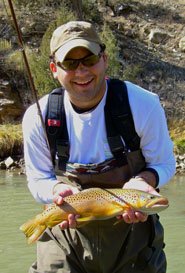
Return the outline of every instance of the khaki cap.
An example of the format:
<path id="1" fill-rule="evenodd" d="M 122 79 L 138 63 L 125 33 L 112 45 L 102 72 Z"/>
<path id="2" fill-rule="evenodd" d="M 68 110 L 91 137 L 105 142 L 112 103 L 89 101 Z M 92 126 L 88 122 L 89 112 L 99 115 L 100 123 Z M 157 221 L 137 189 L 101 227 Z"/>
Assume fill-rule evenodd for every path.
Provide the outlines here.
<path id="1" fill-rule="evenodd" d="M 62 25 L 56 29 L 53 33 L 50 44 L 50 49 L 52 56 L 55 52 L 60 62 L 64 62 L 63 61 L 70 50 L 76 47 L 84 47 L 88 49 L 94 54 L 98 55 L 98 54 L 100 50 L 100 46 L 102 43 L 92 24 L 88 22 L 80 21 L 71 21 L 66 24 Z"/>

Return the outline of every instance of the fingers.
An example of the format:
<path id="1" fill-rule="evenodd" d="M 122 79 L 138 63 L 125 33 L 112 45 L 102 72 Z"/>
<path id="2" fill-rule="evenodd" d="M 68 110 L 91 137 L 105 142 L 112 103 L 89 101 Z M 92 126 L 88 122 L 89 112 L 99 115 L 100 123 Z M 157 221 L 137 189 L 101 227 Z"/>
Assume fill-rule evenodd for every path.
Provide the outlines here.
<path id="1" fill-rule="evenodd" d="M 152 194 L 156 195 L 161 196 L 153 187 L 144 181 L 138 181 L 138 180 L 134 178 L 124 184 L 123 188 L 126 189 L 135 189 L 147 192 L 151 194 Z"/>
<path id="2" fill-rule="evenodd" d="M 53 202 L 57 204 L 57 205 L 61 205 L 63 202 L 63 198 L 65 197 L 79 192 L 79 189 L 78 188 L 63 184 L 60 183 L 55 186 L 53 201 Z"/>
<path id="3" fill-rule="evenodd" d="M 147 219 L 149 217 L 139 212 L 136 212 L 132 210 L 127 210 L 129 211 L 124 212 L 122 215 L 117 217 L 118 219 L 122 219 L 121 218 L 125 221 L 125 223 L 129 224 L 134 223 L 145 222 Z"/>
<path id="4" fill-rule="evenodd" d="M 69 214 L 68 218 L 68 222 L 67 220 L 62 222 L 63 223 L 59 224 L 59 227 L 63 230 L 69 228 L 76 228 L 77 224 L 76 219 L 81 216 L 77 215 L 76 216 L 72 214 Z"/>
<path id="5" fill-rule="evenodd" d="M 59 195 L 56 194 L 53 199 L 54 203 L 58 204 L 56 205 L 61 205 L 63 202 L 63 197 Z"/>

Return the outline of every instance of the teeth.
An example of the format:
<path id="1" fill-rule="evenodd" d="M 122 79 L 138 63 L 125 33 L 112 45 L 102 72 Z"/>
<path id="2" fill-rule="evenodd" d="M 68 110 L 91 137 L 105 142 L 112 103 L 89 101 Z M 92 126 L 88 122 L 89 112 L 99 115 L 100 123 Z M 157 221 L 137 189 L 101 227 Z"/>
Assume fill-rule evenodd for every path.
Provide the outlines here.
<path id="1" fill-rule="evenodd" d="M 89 82 L 78 82 L 78 84 L 87 84 Z"/>
<path id="2" fill-rule="evenodd" d="M 90 80 L 83 82 L 75 82 L 78 84 L 86 84 L 90 82 Z"/>

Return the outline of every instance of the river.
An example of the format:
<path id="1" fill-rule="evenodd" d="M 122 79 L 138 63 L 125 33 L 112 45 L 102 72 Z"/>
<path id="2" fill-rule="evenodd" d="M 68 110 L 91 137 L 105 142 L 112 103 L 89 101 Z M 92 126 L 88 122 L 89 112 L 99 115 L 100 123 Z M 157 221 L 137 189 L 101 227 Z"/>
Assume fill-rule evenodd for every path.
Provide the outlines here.
<path id="1" fill-rule="evenodd" d="M 36 202 L 32 197 L 27 188 L 25 176 L 20 176 L 14 173 L 2 171 L 0 171 L 0 252 L 0 273 L 27 273 L 29 267 L 36 259 L 36 244 L 27 245 L 25 237 L 23 233 L 19 231 L 19 226 L 27 220 L 42 211 L 43 205 Z M 166 245 L 165 250 L 167 257 L 168 266 L 167 273 L 181 273 L 185 272 L 185 238 L 184 234 L 185 228 L 185 176 L 175 176 L 168 184 L 161 189 L 162 194 L 169 198 L 170 205 L 168 209 L 160 213 L 160 218 L 165 230 L 165 241 Z"/>

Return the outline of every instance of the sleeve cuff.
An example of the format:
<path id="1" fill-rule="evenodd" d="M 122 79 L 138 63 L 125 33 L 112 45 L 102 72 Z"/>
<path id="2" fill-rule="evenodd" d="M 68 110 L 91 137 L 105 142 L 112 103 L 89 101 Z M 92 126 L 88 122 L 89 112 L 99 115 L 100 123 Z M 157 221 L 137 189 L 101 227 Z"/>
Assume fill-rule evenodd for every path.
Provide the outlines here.
<path id="1" fill-rule="evenodd" d="M 159 174 L 158 173 L 155 169 L 151 168 L 144 168 L 143 171 L 148 171 L 154 174 L 154 175 L 156 179 L 156 184 L 155 188 L 157 188 L 159 184 Z"/>

